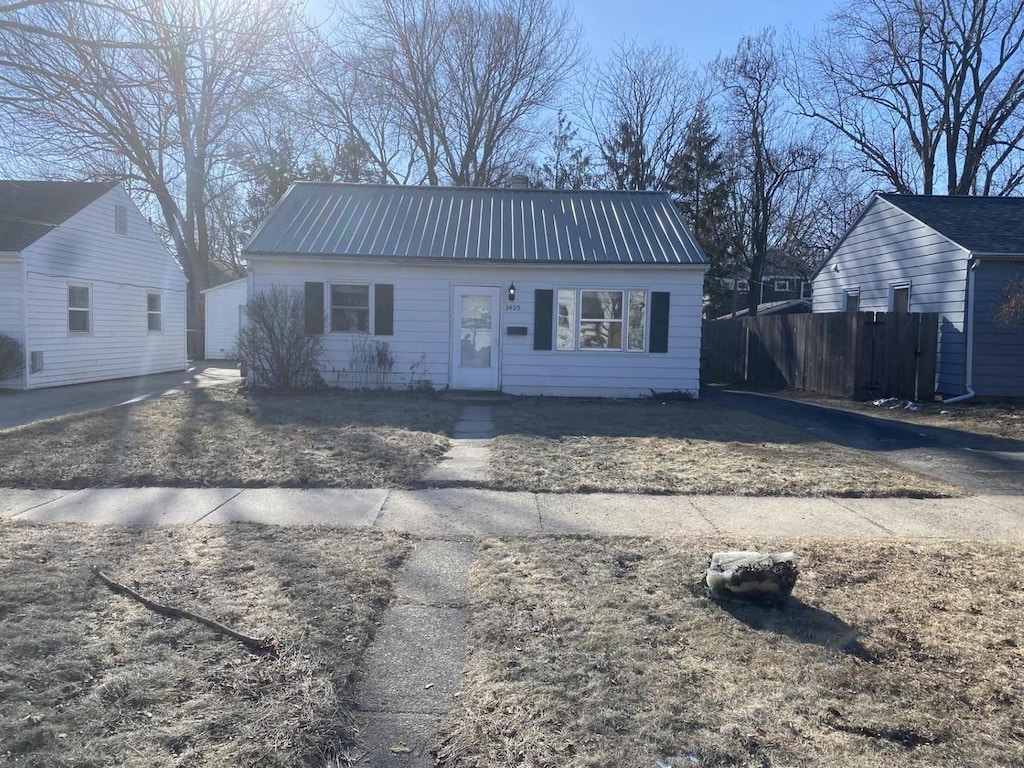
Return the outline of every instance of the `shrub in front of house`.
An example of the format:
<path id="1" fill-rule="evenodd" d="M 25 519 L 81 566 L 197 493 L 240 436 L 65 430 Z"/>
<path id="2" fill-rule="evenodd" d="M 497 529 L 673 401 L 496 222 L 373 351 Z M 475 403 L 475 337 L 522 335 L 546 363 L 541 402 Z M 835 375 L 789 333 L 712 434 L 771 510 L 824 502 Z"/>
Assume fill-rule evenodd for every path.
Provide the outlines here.
<path id="1" fill-rule="evenodd" d="M 247 381 L 255 387 L 283 391 L 303 390 L 324 386 L 320 372 L 323 352 L 321 335 L 307 333 L 305 326 L 304 293 L 299 289 L 276 285 L 251 297 L 246 308 L 246 322 L 239 332 L 233 354 L 245 368 Z"/>
<path id="2" fill-rule="evenodd" d="M 0 331 L 0 381 L 13 376 L 22 370 L 24 363 L 24 347 L 20 341 Z"/>

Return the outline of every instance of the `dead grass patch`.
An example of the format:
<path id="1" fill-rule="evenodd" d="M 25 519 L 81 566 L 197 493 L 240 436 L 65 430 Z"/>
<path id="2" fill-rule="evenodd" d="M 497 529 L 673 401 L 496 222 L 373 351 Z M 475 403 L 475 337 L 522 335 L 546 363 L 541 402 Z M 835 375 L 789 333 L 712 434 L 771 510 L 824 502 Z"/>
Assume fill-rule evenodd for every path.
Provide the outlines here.
<path id="1" fill-rule="evenodd" d="M 0 486 L 72 488 L 103 486 L 267 487 L 410 487 L 443 456 L 449 442 L 445 435 L 458 417 L 459 407 L 433 397 L 403 393 L 334 393 L 291 395 L 248 394 L 237 387 L 214 387 L 167 395 L 141 403 L 45 421 L 4 432 L 0 445 Z"/>
<path id="2" fill-rule="evenodd" d="M 494 488 L 543 492 L 606 492 L 810 496 L 918 497 L 929 498 L 961 495 L 961 490 L 944 482 L 907 472 L 863 452 L 810 439 L 805 433 L 756 416 L 702 402 L 656 401 L 547 401 L 536 399 L 494 408 L 494 416 L 499 435 L 493 442 L 491 468 Z"/>
<path id="3" fill-rule="evenodd" d="M 350 678 L 391 595 L 392 574 L 408 551 L 408 540 L 394 535 L 305 528 L 285 529 L 239 526 L 136 530 L 65 525 L 40 527 L 7 523 L 0 526 L 0 757 L 27 766 L 175 765 L 180 766 L 282 766 L 335 764 L 353 744 L 352 723 L 346 701 Z M 89 574 L 93 563 L 155 599 L 197 611 L 256 636 L 273 635 L 284 644 L 279 658 L 250 655 L 242 645 L 191 622 L 164 618 L 110 591 Z"/>
<path id="4" fill-rule="evenodd" d="M 472 615 L 464 692 L 445 725 L 439 751 L 444 764 L 463 768 L 491 766 L 652 766 L 657 758 L 672 766 L 709 765 L 1019 766 L 1024 763 L 1024 656 L 1018 621 L 1024 606 L 1022 546 L 986 543 L 845 542 L 803 541 L 742 543 L 796 549 L 802 573 L 791 607 L 781 611 L 709 600 L 695 587 L 713 550 L 737 548 L 737 541 L 563 538 L 486 541 L 471 571 Z"/>

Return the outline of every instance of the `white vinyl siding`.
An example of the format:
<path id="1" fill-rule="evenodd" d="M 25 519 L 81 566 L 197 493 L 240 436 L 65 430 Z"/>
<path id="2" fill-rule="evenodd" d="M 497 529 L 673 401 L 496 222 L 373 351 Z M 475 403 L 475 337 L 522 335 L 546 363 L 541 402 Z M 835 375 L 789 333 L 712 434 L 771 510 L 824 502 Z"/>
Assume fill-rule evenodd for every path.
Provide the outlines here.
<path id="1" fill-rule="evenodd" d="M 291 257 L 276 258 L 249 255 L 253 294 L 277 284 L 302 288 L 306 281 L 353 284 L 385 283 L 394 285 L 394 335 L 387 338 L 395 362 L 393 369 L 399 376 L 409 376 L 413 366 L 439 389 L 449 385 L 452 354 L 452 306 L 454 286 L 483 286 L 499 289 L 502 298 L 495 337 L 500 364 L 500 390 L 512 394 L 627 397 L 648 396 L 652 390 L 698 393 L 703 267 L 655 266 L 549 265 L 374 263 L 362 259 L 308 260 Z M 602 350 L 587 354 L 563 354 L 554 343 L 551 351 L 534 350 L 534 298 L 536 289 L 555 290 L 556 311 L 561 286 L 575 291 L 606 290 L 615 285 L 644 292 L 665 291 L 671 295 L 668 353 Z M 324 333 L 324 380 L 334 384 L 348 367 L 354 338 L 351 334 Z M 508 285 L 516 283 L 516 300 L 506 302 Z M 508 328 L 528 327 L 527 335 L 509 335 Z"/>
<path id="2" fill-rule="evenodd" d="M 114 188 L 24 250 L 29 352 L 42 352 L 43 370 L 27 375 L 28 388 L 54 386 L 185 369 L 185 275 L 122 188 Z M 68 285 L 89 285 L 89 333 L 69 333 Z M 162 333 L 148 333 L 148 292 L 160 292 Z M 115 234 L 116 205 L 124 205 L 129 222 L 126 236 Z"/>
<path id="3" fill-rule="evenodd" d="M 948 394 L 962 392 L 965 374 L 966 344 L 964 333 L 964 315 L 968 254 L 965 250 L 887 201 L 875 198 L 830 256 L 813 280 L 813 312 L 839 312 L 845 309 L 844 290 L 859 289 L 859 311 L 886 312 L 891 306 L 891 286 L 895 284 L 912 285 L 910 312 L 933 312 L 939 314 L 938 391 Z"/>

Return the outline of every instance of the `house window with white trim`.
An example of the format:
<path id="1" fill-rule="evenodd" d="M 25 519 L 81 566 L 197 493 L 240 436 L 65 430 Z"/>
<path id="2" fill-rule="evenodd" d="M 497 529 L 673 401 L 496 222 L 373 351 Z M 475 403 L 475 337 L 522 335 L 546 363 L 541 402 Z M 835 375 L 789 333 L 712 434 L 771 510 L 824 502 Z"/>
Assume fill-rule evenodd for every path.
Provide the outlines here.
<path id="1" fill-rule="evenodd" d="M 894 313 L 909 313 L 910 309 L 910 283 L 908 283 L 890 285 L 889 310 Z"/>
<path id="2" fill-rule="evenodd" d="M 162 294 L 153 292 L 147 293 L 147 314 L 148 332 L 162 332 Z"/>
<path id="3" fill-rule="evenodd" d="M 791 292 L 793 289 L 790 279 L 779 278 L 775 278 L 773 288 L 777 292 Z"/>
<path id="4" fill-rule="evenodd" d="M 843 311 L 850 313 L 855 313 L 859 311 L 860 289 L 855 289 L 853 290 L 846 290 L 843 294 Z"/>
<path id="5" fill-rule="evenodd" d="M 90 333 L 92 328 L 91 317 L 91 286 L 86 284 L 68 284 L 68 333 Z"/>
<path id="6" fill-rule="evenodd" d="M 337 332 L 355 332 L 368 333 L 370 329 L 370 286 L 366 284 L 330 284 L 330 310 L 331 330 Z"/>
<path id="7" fill-rule="evenodd" d="M 558 289 L 557 294 L 556 319 L 557 326 L 556 349 L 561 351 L 592 350 L 645 351 L 647 343 L 647 290 L 620 290 Z"/>

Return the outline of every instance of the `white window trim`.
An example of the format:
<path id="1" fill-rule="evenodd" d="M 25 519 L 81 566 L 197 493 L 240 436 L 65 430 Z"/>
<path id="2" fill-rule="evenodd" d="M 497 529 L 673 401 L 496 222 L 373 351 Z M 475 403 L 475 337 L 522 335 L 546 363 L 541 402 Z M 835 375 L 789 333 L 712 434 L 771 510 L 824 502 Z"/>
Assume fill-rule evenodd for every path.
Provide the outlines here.
<path id="1" fill-rule="evenodd" d="M 848 299 L 852 296 L 856 296 L 859 302 L 861 293 L 859 285 L 858 287 L 854 288 L 843 289 L 841 310 L 844 312 L 848 312 Z M 858 305 L 858 311 L 860 311 L 859 303 Z"/>
<path id="2" fill-rule="evenodd" d="M 773 278 L 773 290 L 776 292 L 791 292 L 793 289 L 791 279 L 785 278 Z M 780 283 L 783 287 L 780 287 Z"/>
<path id="3" fill-rule="evenodd" d="M 334 281 L 326 283 L 326 294 L 327 321 L 330 334 L 345 335 L 350 336 L 364 334 L 375 335 L 375 283 L 366 281 Z M 332 296 L 334 286 L 366 286 L 368 290 L 368 301 L 367 306 L 368 314 L 367 331 L 349 330 L 333 330 L 333 311 L 334 307 Z"/>
<path id="4" fill-rule="evenodd" d="M 552 351 L 559 353 L 596 353 L 600 354 L 611 353 L 643 354 L 649 352 L 650 340 L 650 300 L 651 290 L 647 288 L 631 287 L 622 288 L 614 287 L 592 287 L 572 288 L 563 286 L 554 288 L 553 324 L 555 337 Z M 618 320 L 607 320 L 607 322 L 616 322 L 622 325 L 621 346 L 617 348 L 599 347 L 581 347 L 579 341 L 581 322 L 601 322 L 606 321 L 601 319 L 582 319 L 582 292 L 618 292 L 622 294 L 622 318 Z M 629 326 L 629 296 L 631 292 L 639 292 L 644 294 L 644 313 L 643 346 L 639 349 L 630 349 L 628 340 Z M 568 349 L 558 349 L 559 309 L 558 295 L 560 291 L 572 291 L 574 295 L 574 314 L 572 318 L 572 347 Z"/>
<path id="5" fill-rule="evenodd" d="M 164 330 L 163 327 L 163 292 L 158 290 L 148 289 L 146 292 L 146 312 L 147 334 L 162 334 Z M 160 310 L 155 312 L 149 309 L 149 296 L 154 295 L 160 297 Z M 154 315 L 159 316 L 159 329 L 155 330 L 151 329 L 149 323 L 149 318 Z"/>
<path id="6" fill-rule="evenodd" d="M 94 330 L 94 294 L 93 285 L 89 283 L 74 281 L 68 281 L 67 288 L 65 293 L 67 332 L 69 336 L 85 336 L 92 335 Z M 88 292 L 88 307 L 70 307 L 70 288 L 85 288 Z M 85 312 L 87 316 L 88 329 L 84 331 L 76 330 L 71 330 L 70 317 L 71 311 Z"/>
<path id="7" fill-rule="evenodd" d="M 905 280 L 890 283 L 888 289 L 888 295 L 887 312 L 894 312 L 895 298 L 896 290 L 907 289 L 907 311 L 910 312 L 910 307 L 912 299 L 912 291 L 911 282 Z"/>

